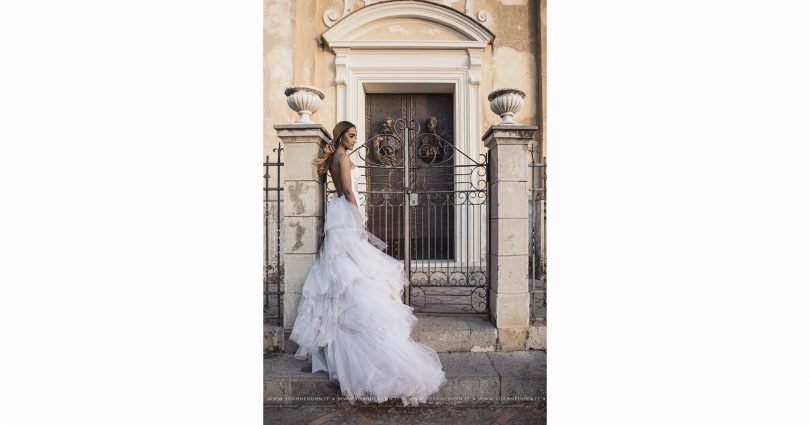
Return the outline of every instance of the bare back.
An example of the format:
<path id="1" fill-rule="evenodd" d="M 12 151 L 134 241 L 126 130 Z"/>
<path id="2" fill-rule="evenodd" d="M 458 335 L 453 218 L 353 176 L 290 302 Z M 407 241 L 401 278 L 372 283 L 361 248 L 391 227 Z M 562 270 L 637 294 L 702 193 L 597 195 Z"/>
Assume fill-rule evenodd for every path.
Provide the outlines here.
<path id="1" fill-rule="evenodd" d="M 341 163 L 345 161 L 349 163 L 349 170 L 346 170 L 345 173 L 350 173 L 350 170 L 357 168 L 346 153 L 335 153 L 331 160 L 329 171 L 338 196 L 345 194 L 347 190 L 351 190 L 350 183 L 348 185 L 349 187 L 344 188 L 344 182 L 351 181 L 350 175 L 349 174 L 348 179 L 343 175 L 345 166 L 341 167 Z"/>

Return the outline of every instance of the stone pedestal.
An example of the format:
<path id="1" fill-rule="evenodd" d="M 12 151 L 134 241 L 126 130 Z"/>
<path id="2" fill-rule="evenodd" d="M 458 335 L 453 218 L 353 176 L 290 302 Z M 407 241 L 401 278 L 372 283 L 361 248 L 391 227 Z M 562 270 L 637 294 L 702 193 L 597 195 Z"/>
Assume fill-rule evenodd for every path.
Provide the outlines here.
<path id="1" fill-rule="evenodd" d="M 489 222 L 491 238 L 489 256 L 490 306 L 492 313 L 492 321 L 498 332 L 496 350 L 501 351 L 516 351 L 525 350 L 529 331 L 530 301 L 528 282 L 528 211 L 526 205 L 528 186 L 528 145 L 535 137 L 538 126 L 508 125 L 495 125 L 486 132 L 482 139 L 489 150 L 489 162 L 490 172 L 489 191 L 490 213 Z"/>
<path id="2" fill-rule="evenodd" d="M 286 124 L 273 126 L 283 144 L 285 155 L 284 164 L 284 228 L 282 246 L 284 258 L 284 315 L 283 325 L 285 329 L 291 329 L 295 319 L 303 285 L 308 272 L 315 260 L 323 228 L 323 215 L 324 211 L 321 179 L 313 162 L 321 153 L 324 145 L 332 137 L 321 124 Z"/>

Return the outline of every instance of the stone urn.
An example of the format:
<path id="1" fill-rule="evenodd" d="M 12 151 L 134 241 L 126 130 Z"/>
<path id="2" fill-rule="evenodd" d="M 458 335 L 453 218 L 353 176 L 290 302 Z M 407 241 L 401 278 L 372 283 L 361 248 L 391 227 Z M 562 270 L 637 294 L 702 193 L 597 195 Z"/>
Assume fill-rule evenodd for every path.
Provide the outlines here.
<path id="1" fill-rule="evenodd" d="M 517 124 L 513 119 L 514 114 L 518 112 L 521 108 L 526 95 L 523 91 L 511 88 L 501 88 L 493 91 L 487 96 L 490 103 L 490 109 L 502 118 L 500 125 L 513 125 Z"/>
<path id="2" fill-rule="evenodd" d="M 325 96 L 323 92 L 313 86 L 305 85 L 293 85 L 287 87 L 284 93 L 287 97 L 287 103 L 290 108 L 299 114 L 299 119 L 292 123 L 312 123 L 311 115 L 318 111 Z"/>

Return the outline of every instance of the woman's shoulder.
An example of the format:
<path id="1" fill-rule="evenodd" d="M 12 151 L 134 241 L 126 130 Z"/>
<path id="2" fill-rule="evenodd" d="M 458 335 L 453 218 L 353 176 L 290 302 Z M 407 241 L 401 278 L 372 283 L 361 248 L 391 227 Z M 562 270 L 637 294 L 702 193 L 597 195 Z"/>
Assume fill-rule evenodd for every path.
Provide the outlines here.
<path id="1" fill-rule="evenodd" d="M 334 157 L 334 161 L 337 162 L 337 169 L 344 168 L 353 168 L 355 167 L 349 156 L 345 153 L 336 153 Z"/>

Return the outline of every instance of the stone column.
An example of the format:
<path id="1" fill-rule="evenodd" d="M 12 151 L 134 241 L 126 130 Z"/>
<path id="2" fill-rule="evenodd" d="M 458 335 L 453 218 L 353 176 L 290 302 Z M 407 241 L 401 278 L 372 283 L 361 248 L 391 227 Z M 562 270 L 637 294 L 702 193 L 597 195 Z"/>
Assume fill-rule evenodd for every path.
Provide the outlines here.
<path id="1" fill-rule="evenodd" d="M 307 124 L 287 124 L 273 126 L 284 146 L 284 227 L 282 248 L 284 255 L 284 329 L 291 329 L 295 320 L 303 286 L 308 272 L 315 260 L 323 227 L 323 200 L 321 179 L 313 163 L 320 154 L 324 145 L 331 137 L 321 124 L 305 123 Z"/>
<path id="2" fill-rule="evenodd" d="M 482 139 L 489 151 L 490 182 L 489 187 L 490 216 L 489 223 L 491 236 L 489 258 L 490 304 L 492 319 L 498 331 L 496 351 L 516 351 L 525 350 L 528 333 L 530 312 L 530 299 L 528 291 L 528 215 L 527 204 L 528 154 L 527 145 L 535 136 L 538 126 L 510 125 L 500 125 L 491 126 Z"/>

